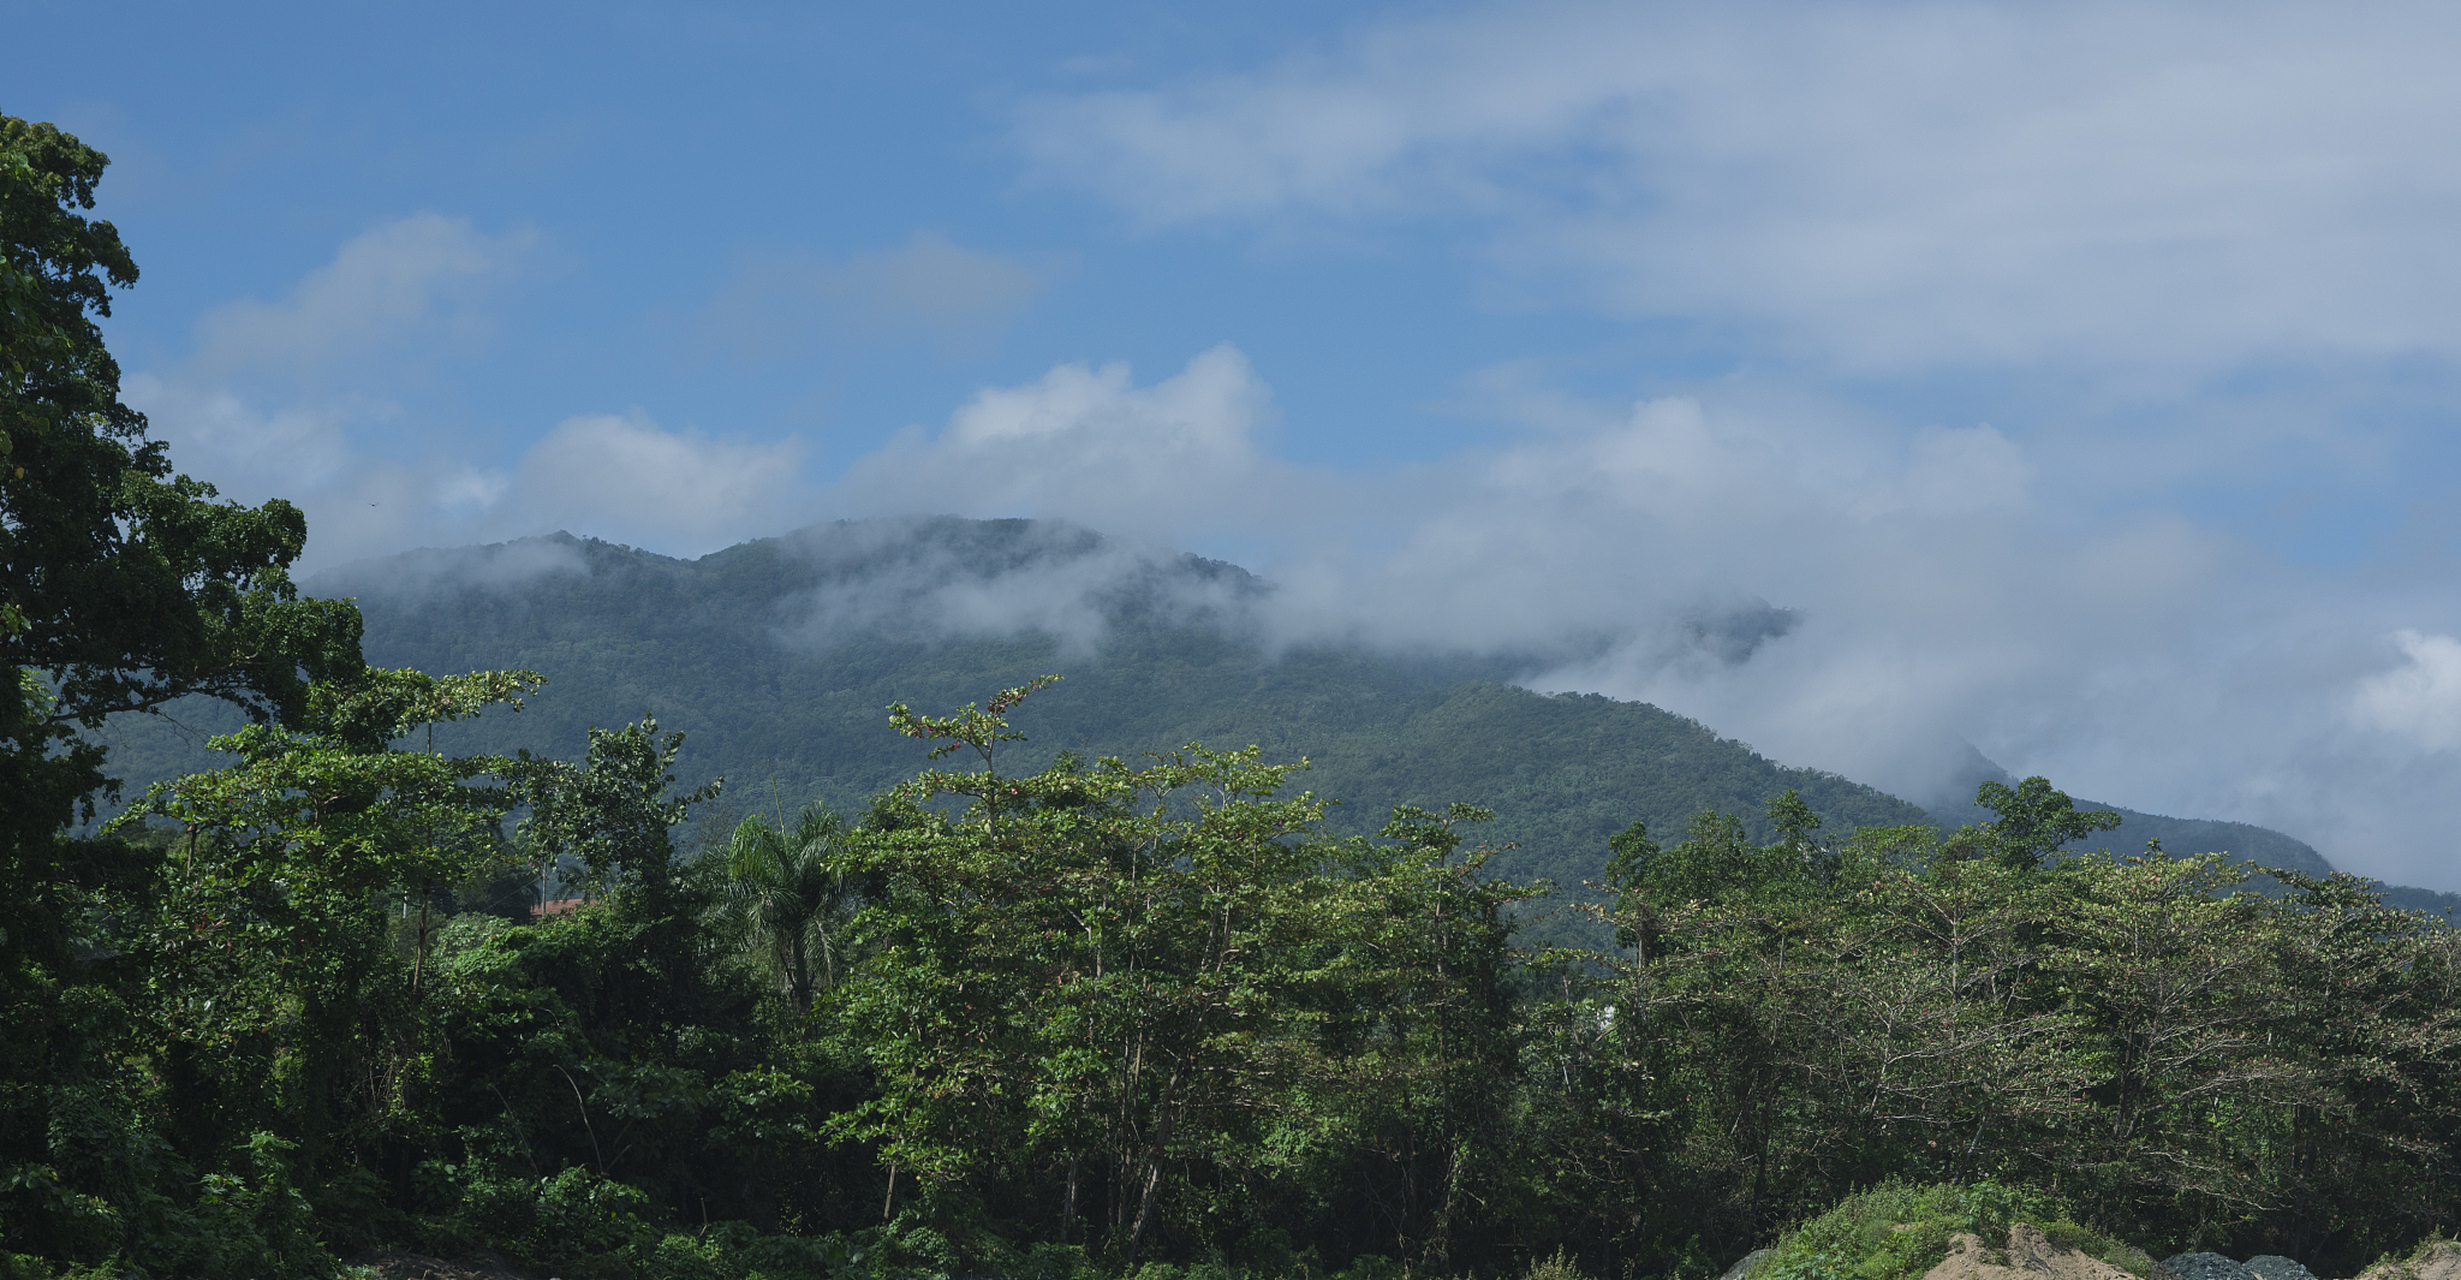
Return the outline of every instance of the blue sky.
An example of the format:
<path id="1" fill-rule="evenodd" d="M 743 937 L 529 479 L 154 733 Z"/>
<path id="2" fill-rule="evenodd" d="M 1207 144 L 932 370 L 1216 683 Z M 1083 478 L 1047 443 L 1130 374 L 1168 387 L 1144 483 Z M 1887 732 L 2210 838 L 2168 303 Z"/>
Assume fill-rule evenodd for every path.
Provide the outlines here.
<path id="1" fill-rule="evenodd" d="M 2016 769 L 2122 804 L 2282 826 L 2356 870 L 2461 889 L 2461 573 L 2461 236 L 2461 19 L 2432 4 L 1800 4 L 597 6 L 20 5 L 15 58 L 0 111 L 56 122 L 114 156 L 102 199 L 145 271 L 110 326 L 136 401 L 184 467 L 247 499 L 287 495 L 310 511 L 314 563 L 563 528 L 686 555 L 822 519 L 915 510 L 1051 516 L 1238 559 L 1287 583 L 1292 636 L 1510 647 L 1605 636 L 1601 653 L 1531 680 L 1659 701 L 1781 757 L 1920 794 L 1961 738 Z M 1804 610 L 1800 630 L 1731 668 L 1678 643 L 1684 619 L 1756 598 Z"/>

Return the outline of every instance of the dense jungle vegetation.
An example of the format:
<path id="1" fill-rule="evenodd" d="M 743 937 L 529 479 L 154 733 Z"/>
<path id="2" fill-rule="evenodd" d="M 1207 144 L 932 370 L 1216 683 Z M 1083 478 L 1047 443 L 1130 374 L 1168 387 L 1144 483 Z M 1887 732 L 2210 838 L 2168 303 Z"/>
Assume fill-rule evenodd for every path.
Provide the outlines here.
<path id="1" fill-rule="evenodd" d="M 2211 1245 L 2283 1253 L 2339 1275 L 2452 1221 L 2461 1205 L 2461 935 L 2344 877 L 2280 872 L 2285 894 L 2235 893 L 2249 872 L 2216 855 L 2059 856 L 2110 827 L 2040 779 L 1979 789 L 1986 821 L 1961 828 L 1833 823 L 1793 788 L 1744 810 L 1628 822 L 1594 844 L 1584 908 L 1495 870 L 1480 808 L 1396 805 L 1373 832 L 1328 822 L 1326 803 L 1262 750 L 1020 754 L 1049 682 L 1032 679 L 944 716 L 893 705 L 882 719 L 905 776 L 855 804 L 787 806 L 737 784 L 740 821 L 675 831 L 716 788 L 676 785 L 680 741 L 651 720 L 573 735 L 573 757 L 455 747 L 454 727 L 556 699 L 528 670 L 442 675 L 366 663 L 354 606 L 302 596 L 288 579 L 306 530 L 287 503 L 245 508 L 178 474 L 125 406 L 93 318 L 137 273 L 109 224 L 84 217 L 105 158 L 49 127 L 0 117 L 0 666 L 0 1266 L 10 1275 L 319 1276 L 371 1246 L 497 1252 L 542 1276 L 866 1278 L 1516 1275 L 1545 1258 L 1563 1275 L 1705 1277 L 1866 1188 L 1948 1184 L 1898 1197 L 1928 1213 L 2056 1212 L 2158 1251 Z M 113 759 L 81 729 L 202 694 L 242 710 L 214 769 L 118 796 Z M 1532 946 L 1530 921 L 1580 909 L 1596 919 L 1596 947 Z M 533 917 L 541 880 L 585 888 L 578 910 Z M 1816 1250 L 1789 1275 L 1844 1275 Z"/>

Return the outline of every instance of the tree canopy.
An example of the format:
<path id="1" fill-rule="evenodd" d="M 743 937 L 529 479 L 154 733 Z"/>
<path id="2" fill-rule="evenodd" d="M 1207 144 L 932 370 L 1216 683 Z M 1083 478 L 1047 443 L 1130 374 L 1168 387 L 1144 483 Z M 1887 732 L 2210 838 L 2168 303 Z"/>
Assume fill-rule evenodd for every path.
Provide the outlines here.
<path id="1" fill-rule="evenodd" d="M 108 784 L 97 748 L 74 737 L 116 712 L 149 710 L 200 692 L 239 704 L 261 721 L 301 715 L 311 679 L 348 675 L 359 665 L 359 618 L 348 602 L 300 599 L 286 572 L 304 546 L 306 523 L 295 507 L 278 499 L 253 508 L 217 500 L 211 485 L 174 473 L 162 443 L 145 438 L 145 419 L 120 399 L 120 374 L 95 321 L 110 314 L 111 289 L 134 285 L 138 270 L 110 222 L 87 218 L 107 157 L 50 126 L 0 116 L 0 677 L 0 790 L 11 795 L 5 836 L 16 859 L 64 823 L 71 807 Z"/>

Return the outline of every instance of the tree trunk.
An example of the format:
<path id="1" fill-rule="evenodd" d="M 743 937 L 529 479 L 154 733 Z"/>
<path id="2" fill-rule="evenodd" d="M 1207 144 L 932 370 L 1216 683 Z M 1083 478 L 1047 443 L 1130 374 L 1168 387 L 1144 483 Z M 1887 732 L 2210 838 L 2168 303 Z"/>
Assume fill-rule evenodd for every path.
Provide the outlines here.
<path id="1" fill-rule="evenodd" d="M 431 895 L 431 886 L 423 880 L 420 887 L 421 913 L 414 948 L 414 969 L 410 984 L 411 996 L 415 1000 L 420 994 L 423 977 L 424 956 L 429 930 L 429 902 Z"/>
<path id="2" fill-rule="evenodd" d="M 1076 1210 L 1079 1184 L 1080 1158 L 1072 1153 L 1069 1161 L 1065 1184 L 1062 1209 L 1060 1217 L 1059 1242 L 1064 1245 L 1068 1243 Z"/>
<path id="3" fill-rule="evenodd" d="M 1126 1252 L 1126 1264 L 1133 1268 L 1141 1241 L 1150 1224 L 1158 1196 L 1166 1150 L 1173 1126 L 1173 1114 L 1166 1110 L 1157 1129 L 1141 1199 L 1131 1230 Z"/>

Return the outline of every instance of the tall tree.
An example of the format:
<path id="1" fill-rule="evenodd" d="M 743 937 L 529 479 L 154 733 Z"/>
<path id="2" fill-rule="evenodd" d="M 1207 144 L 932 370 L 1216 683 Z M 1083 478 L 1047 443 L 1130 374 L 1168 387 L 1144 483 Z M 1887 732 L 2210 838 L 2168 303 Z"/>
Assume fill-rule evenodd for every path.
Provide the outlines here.
<path id="1" fill-rule="evenodd" d="M 725 911 L 740 924 L 761 961 L 800 1012 L 809 1011 L 816 993 L 838 982 L 847 961 L 847 930 L 858 896 L 858 881 L 850 864 L 849 827 L 838 813 L 817 805 L 802 812 L 791 827 L 754 815 L 736 826 L 727 851 L 728 891 Z"/>
<path id="2" fill-rule="evenodd" d="M 575 859 L 597 886 L 637 900 L 644 918 L 668 919 L 675 882 L 672 828 L 686 820 L 691 806 L 716 797 L 722 784 L 714 781 L 688 794 L 673 795 L 673 767 L 685 737 L 682 733 L 659 734 L 654 715 L 619 730 L 591 728 L 586 763 L 535 758 L 525 751 L 507 766 L 521 800 L 531 807 L 522 833 L 545 860 Z"/>
<path id="3" fill-rule="evenodd" d="M 163 443 L 145 439 L 145 419 L 119 399 L 120 374 L 95 321 L 110 314 L 110 289 L 134 285 L 138 271 L 110 222 L 86 218 L 107 157 L 53 127 L 0 116 L 0 668 L 9 696 L 0 697 L 0 789 L 14 797 L 4 819 L 16 855 L 66 822 L 75 803 L 107 784 L 100 748 L 73 736 L 115 712 L 150 710 L 188 694 L 207 693 L 238 703 L 260 721 L 301 715 L 311 677 L 352 673 L 359 663 L 357 611 L 345 601 L 300 600 L 286 574 L 306 539 L 303 517 L 286 501 L 253 508 L 215 500 L 213 486 L 173 473 Z"/>
<path id="4" fill-rule="evenodd" d="M 2078 811 L 2072 799 L 2041 776 L 2027 777 L 2014 790 L 1995 780 L 1987 780 L 1978 787 L 1976 803 L 1998 815 L 1986 830 L 1991 851 L 2002 863 L 2023 869 L 2037 867 L 2063 847 L 2099 831 L 2116 829 L 2122 822 L 2121 814 L 2111 811 Z"/>
<path id="5" fill-rule="evenodd" d="M 169 1167 L 147 1127 L 95 1101 L 127 1093 L 130 953 L 108 932 L 149 884 L 161 850 L 112 840 L 70 840 L 67 829 L 113 793 L 102 746 L 80 736 L 114 713 L 151 711 L 185 695 L 206 694 L 240 705 L 260 724 L 304 720 L 315 678 L 353 679 L 361 670 L 359 617 L 349 602 L 300 600 L 286 573 L 305 543 L 301 513 L 279 500 L 255 508 L 217 500 L 212 486 L 174 473 L 162 443 L 145 439 L 146 420 L 120 400 L 120 372 L 100 336 L 112 289 L 134 285 L 138 271 L 111 223 L 86 217 L 107 157 L 54 127 L 0 116 L 0 837 L 0 1026 L 0 1168 L 6 1168 L 5 1237 L 62 1223 L 114 1221 L 104 1235 L 136 1227 L 111 1218 L 110 1204 L 144 1203 Z"/>
<path id="6" fill-rule="evenodd" d="M 834 1123 L 838 1133 L 876 1141 L 892 1171 L 943 1204 L 951 1189 L 1046 1177 L 1062 1189 L 1055 1208 L 1062 1240 L 1084 1227 L 1123 1263 L 1160 1238 L 1219 1227 L 1218 1210 L 1255 1201 L 1344 1135 L 1376 1150 L 1370 1175 L 1415 1188 L 1383 1239 L 1441 1259 L 1497 1148 L 1513 1054 L 1495 1028 L 1508 1015 L 1505 907 L 1520 893 L 1475 879 L 1476 861 L 1452 862 L 1451 818 L 1403 811 L 1382 843 L 1327 838 L 1320 800 L 1279 795 L 1292 766 L 1259 765 L 1256 750 L 1165 752 L 1141 766 L 1068 757 L 1030 776 L 997 772 L 999 745 L 1015 738 L 1004 717 L 1031 685 L 946 718 L 895 712 L 900 728 L 983 760 L 978 771 L 928 771 L 874 811 L 856 848 L 881 887 L 857 923 L 868 952 L 837 1007 L 874 1068 L 881 1092 Z"/>

